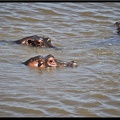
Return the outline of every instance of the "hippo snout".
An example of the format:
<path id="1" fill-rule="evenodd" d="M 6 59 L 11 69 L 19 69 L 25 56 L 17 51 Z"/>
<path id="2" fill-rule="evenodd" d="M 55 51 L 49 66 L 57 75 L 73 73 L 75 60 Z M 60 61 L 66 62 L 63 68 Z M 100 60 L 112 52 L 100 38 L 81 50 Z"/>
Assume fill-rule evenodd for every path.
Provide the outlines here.
<path id="1" fill-rule="evenodd" d="M 74 61 L 69 61 L 71 62 L 67 62 L 66 66 L 69 67 L 77 67 L 78 66 L 76 62 Z"/>

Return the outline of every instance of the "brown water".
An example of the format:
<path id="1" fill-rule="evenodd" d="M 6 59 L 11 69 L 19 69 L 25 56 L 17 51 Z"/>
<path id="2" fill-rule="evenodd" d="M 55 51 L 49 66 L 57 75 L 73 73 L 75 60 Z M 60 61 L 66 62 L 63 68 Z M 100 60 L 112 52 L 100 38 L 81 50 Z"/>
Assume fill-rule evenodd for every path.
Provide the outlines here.
<path id="1" fill-rule="evenodd" d="M 36 2 L 20 3 L 22 2 L 15 3 L 9 2 L 7 3 L 0 3 L 0 21 L 1 25 L 0 32 L 0 99 L 0 117 L 120 117 L 120 42 L 120 38 L 116 35 L 116 31 L 113 25 L 115 22 L 120 21 L 120 3 L 114 2 L 103 2 L 98 3 L 90 2 L 85 3 L 67 2 L 56 3 L 52 2 L 50 3 Z M 20 64 L 30 58 L 40 54 L 44 56 L 52 54 L 58 59 L 69 61 L 73 60 L 77 62 L 79 66 L 76 68 L 50 69 L 43 70 L 30 68 L 30 67 Z M 63 48 L 63 50 L 46 49 L 32 48 L 27 46 L 23 46 L 6 42 L 2 42 L 2 40 L 11 41 L 26 37 L 32 35 L 37 35 L 51 37 L 53 45 Z M 107 41 L 108 44 L 100 43 L 100 45 L 94 44 L 102 41 Z"/>

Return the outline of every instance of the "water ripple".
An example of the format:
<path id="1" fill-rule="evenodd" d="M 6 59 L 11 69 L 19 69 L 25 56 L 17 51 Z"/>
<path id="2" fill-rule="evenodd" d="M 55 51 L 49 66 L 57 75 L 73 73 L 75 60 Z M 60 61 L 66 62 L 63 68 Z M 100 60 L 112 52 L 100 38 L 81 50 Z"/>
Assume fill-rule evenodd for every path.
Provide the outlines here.
<path id="1" fill-rule="evenodd" d="M 116 2 L 95 3 L 93 2 L 56 2 L 58 3 L 32 2 L 15 2 L 13 3 L 0 3 L 1 18 L 0 20 L 1 24 L 0 33 L 1 31 L 0 46 L 0 65 L 1 63 L 0 72 L 0 116 L 3 117 L 48 117 L 93 117 L 119 117 L 120 107 L 119 103 L 120 99 L 119 91 L 120 85 L 119 81 L 120 71 L 120 62 L 119 58 L 120 54 L 120 40 L 114 27 L 115 22 L 119 21 L 120 11 L 119 9 L 120 3 Z M 33 69 L 27 66 L 21 65 L 21 63 L 29 58 L 40 54 L 44 56 L 48 54 L 53 54 L 56 58 L 67 61 L 75 60 L 79 66 L 76 68 L 54 69 L 48 69 L 44 70 L 38 69 Z M 23 46 L 11 43 L 11 41 L 20 39 L 27 36 L 31 36 L 32 35 L 37 35 L 49 37 L 51 38 L 54 45 L 63 48 L 62 50 L 45 49 L 33 48 L 27 46 Z"/>

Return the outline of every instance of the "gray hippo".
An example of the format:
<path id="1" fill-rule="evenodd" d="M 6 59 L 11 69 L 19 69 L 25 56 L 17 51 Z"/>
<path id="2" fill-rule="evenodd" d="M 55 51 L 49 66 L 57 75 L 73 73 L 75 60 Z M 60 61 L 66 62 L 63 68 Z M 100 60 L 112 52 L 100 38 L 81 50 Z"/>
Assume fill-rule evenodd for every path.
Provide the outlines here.
<path id="1" fill-rule="evenodd" d="M 52 45 L 51 40 L 49 37 L 42 37 L 35 35 L 31 36 L 29 36 L 18 40 L 12 41 L 15 43 L 25 45 L 35 47 L 46 48 L 50 48 L 61 49 L 56 47 L 57 46 Z"/>
<path id="2" fill-rule="evenodd" d="M 119 34 L 120 36 L 120 22 L 116 22 L 114 25 L 116 26 L 117 30 L 117 34 Z"/>
<path id="3" fill-rule="evenodd" d="M 95 45 L 104 46 L 105 44 L 105 46 L 118 45 L 116 46 L 120 45 L 120 22 L 116 22 L 114 25 L 116 28 L 117 32 L 116 33 L 117 35 L 105 40 L 99 40 L 88 44 L 87 42 L 88 47 L 90 45 Z"/>
<path id="4" fill-rule="evenodd" d="M 72 61 L 68 62 L 56 59 L 52 54 L 50 54 L 44 57 L 40 55 L 33 57 L 32 57 L 26 61 L 22 63 L 22 64 L 32 67 L 42 68 L 53 67 L 61 67 L 59 68 L 68 67 L 77 67 L 78 66 L 76 62 L 74 61 Z"/>

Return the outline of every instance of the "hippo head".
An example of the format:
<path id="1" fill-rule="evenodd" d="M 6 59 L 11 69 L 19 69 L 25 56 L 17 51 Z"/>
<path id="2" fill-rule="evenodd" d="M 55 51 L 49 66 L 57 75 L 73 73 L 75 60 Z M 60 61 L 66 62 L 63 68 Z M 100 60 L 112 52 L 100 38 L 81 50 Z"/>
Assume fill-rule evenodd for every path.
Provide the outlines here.
<path id="1" fill-rule="evenodd" d="M 50 38 L 46 37 L 42 37 L 35 35 L 33 36 L 29 36 L 16 41 L 15 42 L 19 44 L 22 44 L 35 47 L 48 48 L 56 48 L 56 47 L 52 45 L 51 40 Z"/>
<path id="2" fill-rule="evenodd" d="M 24 62 L 22 63 L 24 64 L 31 67 L 35 67 L 44 68 L 45 67 L 45 63 L 44 59 L 40 54 L 39 56 L 31 57 L 31 58 Z"/>
<path id="3" fill-rule="evenodd" d="M 120 22 L 116 22 L 115 25 L 117 28 L 120 28 Z"/>
<path id="4" fill-rule="evenodd" d="M 117 29 L 117 33 L 120 34 L 120 22 L 117 22 L 113 25 L 115 25 Z"/>
<path id="5" fill-rule="evenodd" d="M 33 57 L 22 63 L 28 66 L 35 67 L 43 68 L 52 67 L 62 67 L 60 68 L 65 67 L 77 67 L 77 63 L 73 61 L 67 62 L 61 60 L 55 59 L 55 57 L 51 54 L 48 55 L 44 57 L 41 56 L 41 55 Z"/>
<path id="6" fill-rule="evenodd" d="M 46 56 L 45 59 L 45 65 L 48 67 L 77 67 L 77 63 L 73 61 L 67 62 L 61 60 L 55 59 L 53 55 L 51 54 L 50 54 Z"/>

